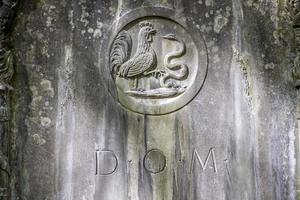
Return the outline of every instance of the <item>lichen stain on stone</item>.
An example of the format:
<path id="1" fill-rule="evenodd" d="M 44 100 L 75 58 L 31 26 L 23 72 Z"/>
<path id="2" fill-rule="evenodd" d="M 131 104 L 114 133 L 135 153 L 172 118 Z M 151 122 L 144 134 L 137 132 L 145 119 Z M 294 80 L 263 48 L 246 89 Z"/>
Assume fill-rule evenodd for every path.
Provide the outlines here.
<path id="1" fill-rule="evenodd" d="M 37 0 L 37 7 L 40 8 L 45 4 L 45 0 Z"/>
<path id="2" fill-rule="evenodd" d="M 37 97 L 33 97 L 31 103 L 31 105 L 33 108 L 38 106 L 39 102 L 41 102 L 43 98 L 41 97 L 43 96 L 35 96 Z"/>
<path id="3" fill-rule="evenodd" d="M 216 33 L 220 33 L 223 28 L 228 24 L 230 15 L 231 15 L 231 9 L 230 7 L 226 7 L 225 13 L 222 14 L 222 11 L 224 10 L 221 9 L 216 12 L 216 15 L 214 19 L 214 30 Z"/>
<path id="4" fill-rule="evenodd" d="M 277 10 L 274 10 L 271 14 L 271 18 L 270 18 L 273 23 L 275 27 L 275 29 L 273 33 L 273 36 L 275 40 L 275 44 L 282 45 L 282 42 L 280 41 L 284 41 L 288 43 L 292 43 L 290 42 L 293 38 L 293 31 L 291 31 L 292 27 L 292 22 L 290 14 L 288 10 L 284 1 L 280 0 L 278 0 L 278 3 Z"/>
<path id="5" fill-rule="evenodd" d="M 51 119 L 47 117 L 42 117 L 40 118 L 41 124 L 43 127 L 48 127 L 46 128 L 50 127 L 51 123 Z"/>
<path id="6" fill-rule="evenodd" d="M 287 10 L 286 7 L 286 1 L 284 0 L 271 1 L 257 0 L 247 0 L 246 2 L 245 0 L 245 5 L 256 10 L 257 11 L 263 16 L 269 13 L 271 21 L 277 26 L 281 19 L 286 17 L 289 15 Z"/>
<path id="7" fill-rule="evenodd" d="M 52 23 L 52 19 L 53 20 L 49 15 L 47 18 L 46 25 L 47 27 L 51 27 Z"/>
<path id="8" fill-rule="evenodd" d="M 275 69 L 275 64 L 271 62 L 272 63 L 268 63 L 264 65 L 264 68 L 267 70 L 271 70 Z"/>
<path id="9" fill-rule="evenodd" d="M 52 99 L 54 96 L 54 89 L 53 89 L 51 81 L 44 79 L 43 79 L 40 84 L 42 88 L 42 91 L 47 92 L 47 93 Z"/>
<path id="10" fill-rule="evenodd" d="M 81 7 L 81 12 L 80 21 L 83 25 L 86 28 L 81 30 L 81 35 L 84 36 L 90 40 L 95 39 L 102 37 L 102 30 L 103 24 L 101 20 L 99 18 L 96 22 L 96 25 L 92 25 L 91 21 L 88 19 L 92 16 L 87 12 L 87 8 L 84 4 L 87 2 L 85 0 L 81 0 L 79 3 L 79 4 Z M 72 13 L 69 13 L 69 18 L 72 28 L 73 29 L 74 29 L 74 25 L 73 20 L 74 22 L 73 15 L 73 10 Z"/>
<path id="11" fill-rule="evenodd" d="M 196 25 L 197 28 L 200 29 L 201 32 L 205 32 L 208 33 L 212 31 L 213 29 L 213 27 L 209 25 L 207 26 L 203 24 L 204 25 L 198 26 L 200 25 Z"/>
<path id="12" fill-rule="evenodd" d="M 245 0 L 246 6 L 256 9 L 255 10 L 259 11 L 261 15 L 265 15 L 268 10 L 269 13 L 270 9 L 275 8 L 277 7 L 276 3 L 272 3 L 275 4 L 271 6 L 269 3 L 270 1 L 270 3 L 273 1 L 257 0 L 247 0 L 246 2 Z M 276 2 L 275 0 L 274 2 Z"/>
<path id="13" fill-rule="evenodd" d="M 203 3 L 203 0 L 199 0 L 196 2 L 200 5 L 204 4 Z"/>
<path id="14" fill-rule="evenodd" d="M 87 8 L 84 4 L 86 3 L 86 0 L 80 0 L 78 3 L 78 5 L 82 6 L 81 7 L 81 11 L 80 22 L 82 22 L 86 28 L 89 23 L 89 20 L 87 19 L 91 16 L 90 15 L 87 11 L 86 12 Z"/>
<path id="15" fill-rule="evenodd" d="M 32 43 L 31 45 L 27 47 L 27 52 L 25 56 L 25 62 L 30 63 L 34 63 L 35 57 L 35 47 Z"/>
<path id="16" fill-rule="evenodd" d="M 46 28 L 51 32 L 55 31 L 54 30 L 54 22 L 55 22 L 57 18 L 56 11 L 56 6 L 52 5 L 45 4 L 44 6 L 43 4 L 42 10 L 44 11 L 43 16 L 44 18 L 45 16 L 45 20 Z"/>
<path id="17" fill-rule="evenodd" d="M 46 140 L 42 138 L 39 134 L 34 134 L 33 136 L 32 134 L 33 142 L 37 145 L 42 145 L 46 143 Z"/>
<path id="18" fill-rule="evenodd" d="M 219 47 L 217 46 L 213 46 L 212 48 L 212 52 L 214 52 L 215 53 L 219 51 Z"/>
<path id="19" fill-rule="evenodd" d="M 39 105 L 39 104 L 42 100 L 42 96 L 40 96 L 38 90 L 36 86 L 30 86 L 30 88 L 32 95 L 31 106 L 33 109 Z"/>
<path id="20" fill-rule="evenodd" d="M 215 54 L 213 57 L 213 63 L 216 64 L 220 62 L 221 60 L 218 54 Z"/>
<path id="21" fill-rule="evenodd" d="M 73 78 L 74 74 L 73 57 L 73 51 L 72 46 L 68 45 L 66 45 L 64 55 L 62 59 L 64 64 L 59 68 L 59 79 L 58 96 L 63 96 L 61 97 L 65 100 L 62 100 L 61 105 L 64 106 L 68 102 L 73 99 L 74 99 L 75 86 L 74 85 Z"/>
<path id="22" fill-rule="evenodd" d="M 214 4 L 214 0 L 205 0 L 205 5 L 208 6 L 213 6 Z"/>
<path id="23" fill-rule="evenodd" d="M 117 11 L 117 8 L 113 7 L 109 7 L 110 15 L 113 16 L 114 16 Z"/>
<path id="24" fill-rule="evenodd" d="M 93 36 L 94 38 L 98 38 L 102 37 L 102 31 L 103 23 L 102 22 L 98 20 L 97 23 L 97 27 L 94 31 Z"/>
<path id="25" fill-rule="evenodd" d="M 46 41 L 43 42 L 45 42 L 41 48 L 41 54 L 47 57 L 48 58 L 50 58 L 50 55 L 48 51 L 48 45 Z"/>
<path id="26" fill-rule="evenodd" d="M 249 60 L 246 55 L 247 54 L 243 54 L 233 47 L 233 52 L 235 61 L 240 65 L 240 68 L 244 83 L 244 91 L 250 105 L 251 107 L 252 97 L 252 85 L 250 82 L 249 73 L 250 63 L 249 65 Z"/>
<path id="27" fill-rule="evenodd" d="M 74 19 L 74 11 L 72 10 L 70 10 L 68 16 L 69 22 L 72 30 L 76 29 L 75 28 Z"/>

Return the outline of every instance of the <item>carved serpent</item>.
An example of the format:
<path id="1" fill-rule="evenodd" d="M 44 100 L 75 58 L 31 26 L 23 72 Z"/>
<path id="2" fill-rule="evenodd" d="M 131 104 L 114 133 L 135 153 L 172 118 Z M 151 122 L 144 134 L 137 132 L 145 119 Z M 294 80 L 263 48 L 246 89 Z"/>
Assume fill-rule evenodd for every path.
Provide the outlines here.
<path id="1" fill-rule="evenodd" d="M 186 51 L 186 47 L 185 43 L 174 34 L 169 34 L 163 37 L 164 38 L 173 41 L 178 41 L 180 45 L 178 50 L 169 53 L 165 56 L 164 61 L 164 66 L 166 67 L 167 71 L 166 71 L 164 76 L 160 79 L 160 83 L 161 87 L 169 87 L 167 88 L 174 87 L 179 87 L 173 82 L 167 82 L 167 80 L 172 79 L 177 80 L 181 80 L 187 76 L 189 71 L 187 65 L 179 62 L 175 62 L 171 63 L 172 58 L 173 59 L 178 58 L 184 55 Z"/>

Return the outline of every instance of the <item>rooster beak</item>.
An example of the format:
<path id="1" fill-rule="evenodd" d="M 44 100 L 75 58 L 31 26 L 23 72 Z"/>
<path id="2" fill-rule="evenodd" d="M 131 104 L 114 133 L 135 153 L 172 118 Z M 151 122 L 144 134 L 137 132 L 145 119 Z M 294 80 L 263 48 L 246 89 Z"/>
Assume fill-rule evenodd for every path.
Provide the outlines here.
<path id="1" fill-rule="evenodd" d="M 148 42 L 152 42 L 153 41 L 153 37 L 156 33 L 157 31 L 153 29 L 154 30 L 149 31 L 147 35 L 147 38 Z"/>
<path id="2" fill-rule="evenodd" d="M 162 36 L 162 38 L 170 40 L 175 40 L 176 37 L 175 34 L 168 34 L 164 36 Z"/>

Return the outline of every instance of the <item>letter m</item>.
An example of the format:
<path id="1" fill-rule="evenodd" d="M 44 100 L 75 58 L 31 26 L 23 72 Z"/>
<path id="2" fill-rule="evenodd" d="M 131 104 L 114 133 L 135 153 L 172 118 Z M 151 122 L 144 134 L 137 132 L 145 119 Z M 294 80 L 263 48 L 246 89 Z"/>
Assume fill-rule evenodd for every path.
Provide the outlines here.
<path id="1" fill-rule="evenodd" d="M 200 156 L 196 150 L 193 151 L 192 159 L 191 164 L 190 172 L 191 174 L 194 167 L 195 158 L 196 159 L 197 159 L 203 171 L 205 171 L 207 167 L 209 159 L 210 157 L 213 163 L 212 167 L 214 168 L 214 172 L 217 173 L 217 168 L 215 156 L 215 148 L 210 148 L 210 149 L 207 156 L 206 157 L 205 162 L 204 160 L 204 164 Z"/>

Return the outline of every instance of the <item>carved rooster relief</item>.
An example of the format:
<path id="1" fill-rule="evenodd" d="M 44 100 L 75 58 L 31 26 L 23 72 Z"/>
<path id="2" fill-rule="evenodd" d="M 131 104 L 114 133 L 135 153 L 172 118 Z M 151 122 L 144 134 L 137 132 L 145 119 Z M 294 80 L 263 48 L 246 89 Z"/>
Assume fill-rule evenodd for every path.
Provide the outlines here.
<path id="1" fill-rule="evenodd" d="M 126 31 L 120 32 L 113 43 L 110 57 L 110 61 L 113 75 L 125 78 L 131 78 L 135 79 L 134 89 L 138 89 L 138 78 L 142 76 L 146 76 L 150 75 L 157 78 L 163 74 L 163 72 L 159 70 L 154 70 L 157 64 L 157 58 L 154 49 L 150 46 L 153 41 L 153 37 L 156 33 L 156 31 L 151 23 L 145 22 L 140 24 L 140 28 L 138 36 L 138 42 L 136 51 L 133 57 L 131 59 L 130 57 L 132 46 L 132 40 L 130 34 Z"/>

